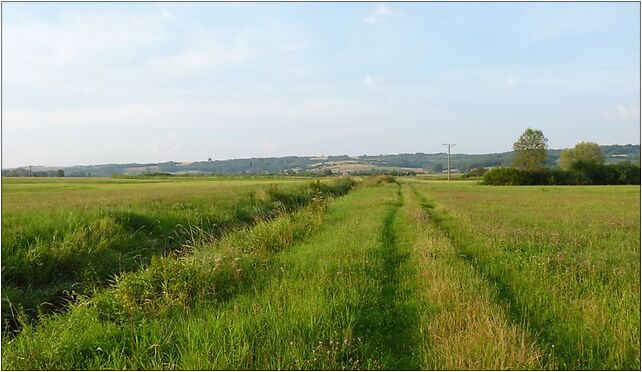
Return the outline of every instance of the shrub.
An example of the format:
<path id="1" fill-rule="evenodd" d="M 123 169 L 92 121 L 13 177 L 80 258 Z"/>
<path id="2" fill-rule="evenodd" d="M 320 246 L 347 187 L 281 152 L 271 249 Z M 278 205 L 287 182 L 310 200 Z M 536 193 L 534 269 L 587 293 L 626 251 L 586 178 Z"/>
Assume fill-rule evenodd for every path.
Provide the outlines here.
<path id="1" fill-rule="evenodd" d="M 371 176 L 364 179 L 361 183 L 362 186 L 367 187 L 371 187 L 389 183 L 397 183 L 396 179 L 389 175 L 380 174 L 382 175 Z"/>
<path id="2" fill-rule="evenodd" d="M 523 172 L 515 168 L 510 168 L 502 167 L 500 168 L 494 168 L 486 172 L 483 178 L 482 183 L 486 185 L 521 185 L 525 184 L 522 178 L 522 174 Z"/>
<path id="3" fill-rule="evenodd" d="M 604 185 L 640 184 L 640 167 L 629 163 L 622 163 L 614 165 L 604 165 L 591 163 L 577 162 L 570 171 L 558 169 L 522 170 L 514 168 L 495 168 L 488 171 L 483 177 L 482 184 L 489 185 Z"/>
<path id="4" fill-rule="evenodd" d="M 586 162 L 578 162 L 573 165 L 573 170 L 584 173 L 590 179 L 591 184 L 600 185 L 636 184 L 640 184 L 640 167 L 627 162 L 613 165 L 605 165 Z"/>

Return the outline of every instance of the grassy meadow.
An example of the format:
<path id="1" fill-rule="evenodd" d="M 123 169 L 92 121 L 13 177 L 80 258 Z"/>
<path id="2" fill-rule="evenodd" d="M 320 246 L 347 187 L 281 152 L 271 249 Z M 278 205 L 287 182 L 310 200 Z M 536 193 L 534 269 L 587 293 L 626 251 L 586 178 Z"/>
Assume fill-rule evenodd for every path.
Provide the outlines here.
<path id="1" fill-rule="evenodd" d="M 412 177 L 397 179 L 381 176 L 362 180 L 277 178 L 125 179 L 3 179 L 2 192 L 2 369 L 319 369 L 323 370 L 364 369 L 406 370 L 427 369 L 640 369 L 640 186 L 495 187 L 478 185 L 476 181 L 440 181 Z"/>
<path id="2" fill-rule="evenodd" d="M 548 351 L 550 361 L 562 369 L 640 369 L 640 186 L 575 186 L 571 187 L 537 186 L 499 187 L 474 185 L 467 183 L 412 183 L 412 188 L 423 200 L 425 208 L 442 231 L 448 235 L 468 262 L 496 288 L 498 301 L 513 321 L 524 326 L 537 336 L 541 347 Z"/>
<path id="3" fill-rule="evenodd" d="M 2 239 L 3 321 L 20 306 L 30 314 L 40 311 L 56 310 L 77 294 L 83 294 L 103 285 L 116 274 L 145 267 L 154 256 L 187 252 L 193 244 L 214 239 L 229 230 L 252 224 L 298 206 L 297 200 L 286 200 L 285 204 L 277 200 L 284 195 L 295 195 L 304 184 L 303 180 L 283 179 L 276 183 L 266 179 L 162 179 L 136 180 L 120 179 L 6 178 L 2 186 Z"/>

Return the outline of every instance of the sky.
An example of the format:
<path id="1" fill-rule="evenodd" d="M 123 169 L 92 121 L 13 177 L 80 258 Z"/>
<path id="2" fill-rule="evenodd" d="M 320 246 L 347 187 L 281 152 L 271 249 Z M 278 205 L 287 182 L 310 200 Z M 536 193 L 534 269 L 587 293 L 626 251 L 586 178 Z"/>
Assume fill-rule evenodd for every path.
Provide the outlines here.
<path id="1" fill-rule="evenodd" d="M 456 143 L 453 152 L 473 154 L 509 151 L 519 135 L 528 127 L 543 130 L 551 148 L 567 148 L 583 140 L 607 144 L 640 144 L 640 3 L 150 3 L 3 3 L 2 8 L 2 167 L 32 165 L 65 166 L 87 164 L 181 161 L 279 156 L 346 155 L 445 152 L 443 142 Z"/>

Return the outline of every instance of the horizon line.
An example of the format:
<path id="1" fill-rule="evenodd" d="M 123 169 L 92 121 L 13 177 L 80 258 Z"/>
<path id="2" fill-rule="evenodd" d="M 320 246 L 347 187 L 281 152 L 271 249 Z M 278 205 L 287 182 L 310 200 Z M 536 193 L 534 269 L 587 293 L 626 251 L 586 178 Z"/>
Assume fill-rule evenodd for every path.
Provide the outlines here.
<path id="1" fill-rule="evenodd" d="M 376 156 L 406 155 L 419 154 L 431 155 L 448 154 L 445 152 L 436 152 L 432 153 L 422 152 L 401 152 L 397 153 L 349 155 L 350 154 L 326 155 L 290 155 L 274 156 L 252 157 L 213 159 L 210 161 L 228 161 L 241 160 L 264 159 L 274 159 L 292 157 L 305 158 L 326 157 L 332 157 L 347 156 L 352 158 Z M 110 165 L 123 165 L 127 164 L 150 165 L 163 164 L 171 162 L 178 163 L 189 163 L 208 162 L 208 160 L 188 160 L 184 161 L 166 160 L 167 161 L 147 162 L 126 162 L 122 163 L 114 162 L 109 162 L 97 164 L 52 165 L 22 165 L 5 167 L 0 165 L 0 170 L 5 170 L 29 167 L 71 168 L 74 167 L 88 167 Z M 479 153 L 451 153 L 451 155 L 488 155 L 509 153 L 515 151 L 511 150 L 510 151 Z M 641 146 L 641 143 L 633 144 L 629 143 L 627 144 L 599 144 L 600 147 L 611 146 Z M 554 149 L 550 148 L 546 151 L 559 151 L 567 148 Z"/>

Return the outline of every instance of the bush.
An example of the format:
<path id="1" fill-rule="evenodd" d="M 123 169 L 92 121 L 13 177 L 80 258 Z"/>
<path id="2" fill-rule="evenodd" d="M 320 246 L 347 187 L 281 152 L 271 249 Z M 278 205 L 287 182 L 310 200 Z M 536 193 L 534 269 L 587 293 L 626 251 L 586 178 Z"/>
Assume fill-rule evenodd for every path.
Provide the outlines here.
<path id="1" fill-rule="evenodd" d="M 266 191 L 267 198 L 271 201 L 279 203 L 288 211 L 293 210 L 301 206 L 309 204 L 315 198 L 321 198 L 344 195 L 354 186 L 355 182 L 350 178 L 341 178 L 327 182 L 323 182 L 316 180 L 296 189 L 286 191 L 279 189 L 278 184 L 273 184 L 268 187 Z"/>
<path id="2" fill-rule="evenodd" d="M 489 185 L 607 185 L 640 184 L 640 167 L 629 163 L 622 163 L 614 165 L 605 165 L 579 162 L 574 165 L 573 169 L 567 171 L 559 169 L 546 169 L 526 171 L 513 168 L 495 168 L 488 171 L 483 177 L 482 184 Z"/>
<path id="3" fill-rule="evenodd" d="M 628 163 L 621 163 L 611 166 L 615 173 L 618 184 L 634 184 L 639 185 L 641 182 L 640 166 L 632 164 L 627 162 Z"/>
<path id="4" fill-rule="evenodd" d="M 397 180 L 393 177 L 389 175 L 386 175 L 382 174 L 380 175 L 367 177 L 360 183 L 364 187 L 372 187 L 377 186 L 383 184 L 393 183 L 397 183 Z"/>
<path id="5" fill-rule="evenodd" d="M 591 184 L 600 185 L 636 184 L 640 184 L 640 167 L 627 162 L 611 165 L 596 164 L 594 163 L 579 162 L 574 164 L 572 169 L 584 173 L 591 180 Z"/>
<path id="6" fill-rule="evenodd" d="M 350 178 L 339 178 L 341 179 L 336 179 L 331 182 L 321 182 L 318 180 L 311 182 L 308 186 L 313 193 L 319 195 L 325 195 L 340 196 L 345 194 L 355 185 L 355 181 Z"/>
<path id="7" fill-rule="evenodd" d="M 486 172 L 483 178 L 482 183 L 486 185 L 521 185 L 525 184 L 521 174 L 524 173 L 516 168 L 508 168 L 503 167 L 499 168 L 494 168 Z"/>

